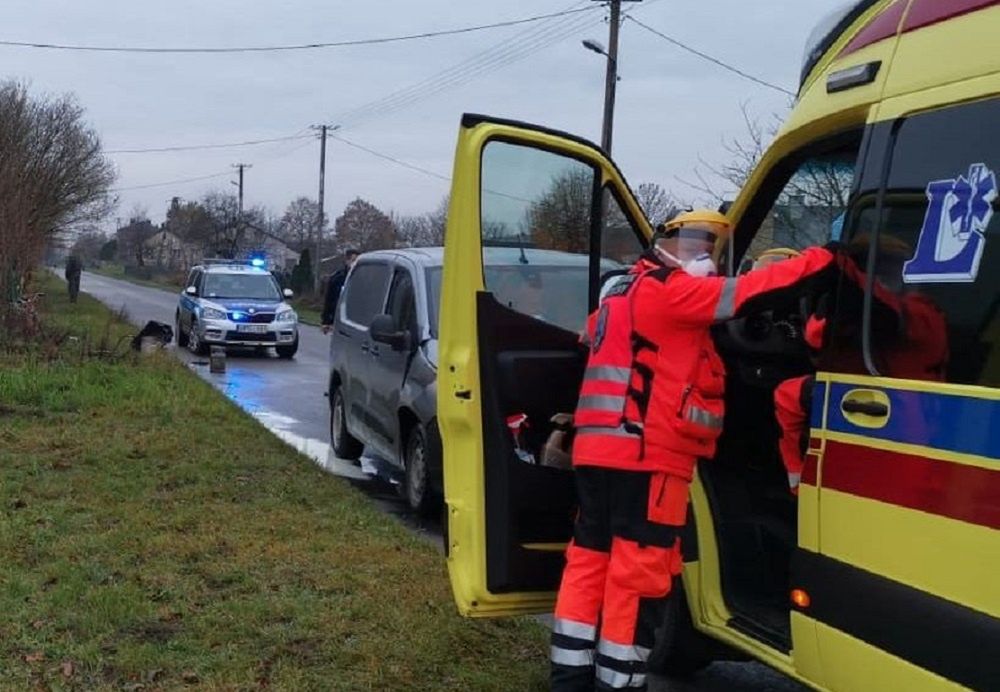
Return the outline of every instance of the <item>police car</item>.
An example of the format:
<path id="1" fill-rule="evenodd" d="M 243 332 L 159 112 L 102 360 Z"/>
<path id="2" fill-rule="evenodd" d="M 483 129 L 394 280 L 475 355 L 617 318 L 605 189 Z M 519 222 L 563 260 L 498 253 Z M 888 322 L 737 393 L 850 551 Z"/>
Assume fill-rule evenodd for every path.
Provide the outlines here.
<path id="1" fill-rule="evenodd" d="M 284 299 L 292 297 L 290 289 L 282 290 L 261 259 L 253 259 L 245 262 L 233 260 L 207 260 L 192 268 L 180 297 L 175 316 L 178 344 L 196 354 L 204 355 L 211 346 L 268 348 L 273 346 L 280 358 L 291 359 L 298 349 L 298 315 Z"/>

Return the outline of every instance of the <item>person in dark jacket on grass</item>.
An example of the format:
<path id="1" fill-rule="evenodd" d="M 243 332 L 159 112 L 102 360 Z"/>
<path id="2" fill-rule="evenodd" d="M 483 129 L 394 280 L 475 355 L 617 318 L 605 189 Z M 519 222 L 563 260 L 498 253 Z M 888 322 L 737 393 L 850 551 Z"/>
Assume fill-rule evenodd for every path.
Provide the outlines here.
<path id="1" fill-rule="evenodd" d="M 73 303 L 77 302 L 80 286 L 80 282 L 83 266 L 82 262 L 76 254 L 71 254 L 66 261 L 65 274 L 70 302 Z"/>

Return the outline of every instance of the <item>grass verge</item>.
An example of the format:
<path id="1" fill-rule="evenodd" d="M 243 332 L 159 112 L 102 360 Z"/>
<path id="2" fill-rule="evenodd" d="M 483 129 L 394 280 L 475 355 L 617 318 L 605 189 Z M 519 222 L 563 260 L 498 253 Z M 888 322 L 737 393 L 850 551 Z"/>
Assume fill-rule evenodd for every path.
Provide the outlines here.
<path id="1" fill-rule="evenodd" d="M 442 556 L 344 482 L 326 475 L 169 357 L 93 356 L 73 349 L 93 334 L 124 335 L 132 331 L 85 294 L 71 307 L 57 279 L 46 277 L 45 319 L 74 335 L 57 349 L 0 353 L 0 673 L 0 689 L 149 689 L 432 690 L 541 690 L 546 688 L 545 631 L 532 620 L 469 621 L 455 614 Z"/>
<path id="2" fill-rule="evenodd" d="M 316 326 L 321 326 L 322 310 L 322 305 L 313 298 L 309 297 L 300 297 L 292 300 L 291 305 L 295 310 L 299 317 L 299 322 Z"/>

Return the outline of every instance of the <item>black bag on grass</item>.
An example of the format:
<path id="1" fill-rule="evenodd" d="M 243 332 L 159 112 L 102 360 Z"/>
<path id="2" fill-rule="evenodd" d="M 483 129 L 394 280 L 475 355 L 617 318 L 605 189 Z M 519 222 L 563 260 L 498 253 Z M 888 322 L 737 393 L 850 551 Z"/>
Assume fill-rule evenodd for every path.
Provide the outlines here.
<path id="1" fill-rule="evenodd" d="M 149 320 L 140 332 L 132 339 L 131 344 L 132 349 L 136 351 L 141 351 L 143 339 L 147 337 L 154 339 L 164 346 L 168 345 L 173 339 L 173 328 L 168 324 L 153 320 Z"/>

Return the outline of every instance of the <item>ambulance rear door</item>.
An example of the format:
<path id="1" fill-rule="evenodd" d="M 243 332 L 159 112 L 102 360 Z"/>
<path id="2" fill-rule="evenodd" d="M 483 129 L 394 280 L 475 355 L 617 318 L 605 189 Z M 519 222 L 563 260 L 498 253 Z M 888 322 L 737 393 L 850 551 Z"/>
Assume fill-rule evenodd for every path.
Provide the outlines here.
<path id="1" fill-rule="evenodd" d="M 637 258 L 652 230 L 619 172 L 595 144 L 539 127 L 468 114 L 462 119 L 455 161 L 441 281 L 438 410 L 443 445 L 448 565 L 456 601 L 462 614 L 482 616 L 540 612 L 550 609 L 564 563 L 564 551 L 571 534 L 576 505 L 572 471 L 541 465 L 541 448 L 553 429 L 552 416 L 574 411 L 587 353 L 580 340 L 589 313 L 595 305 L 602 275 L 624 270 Z"/>

